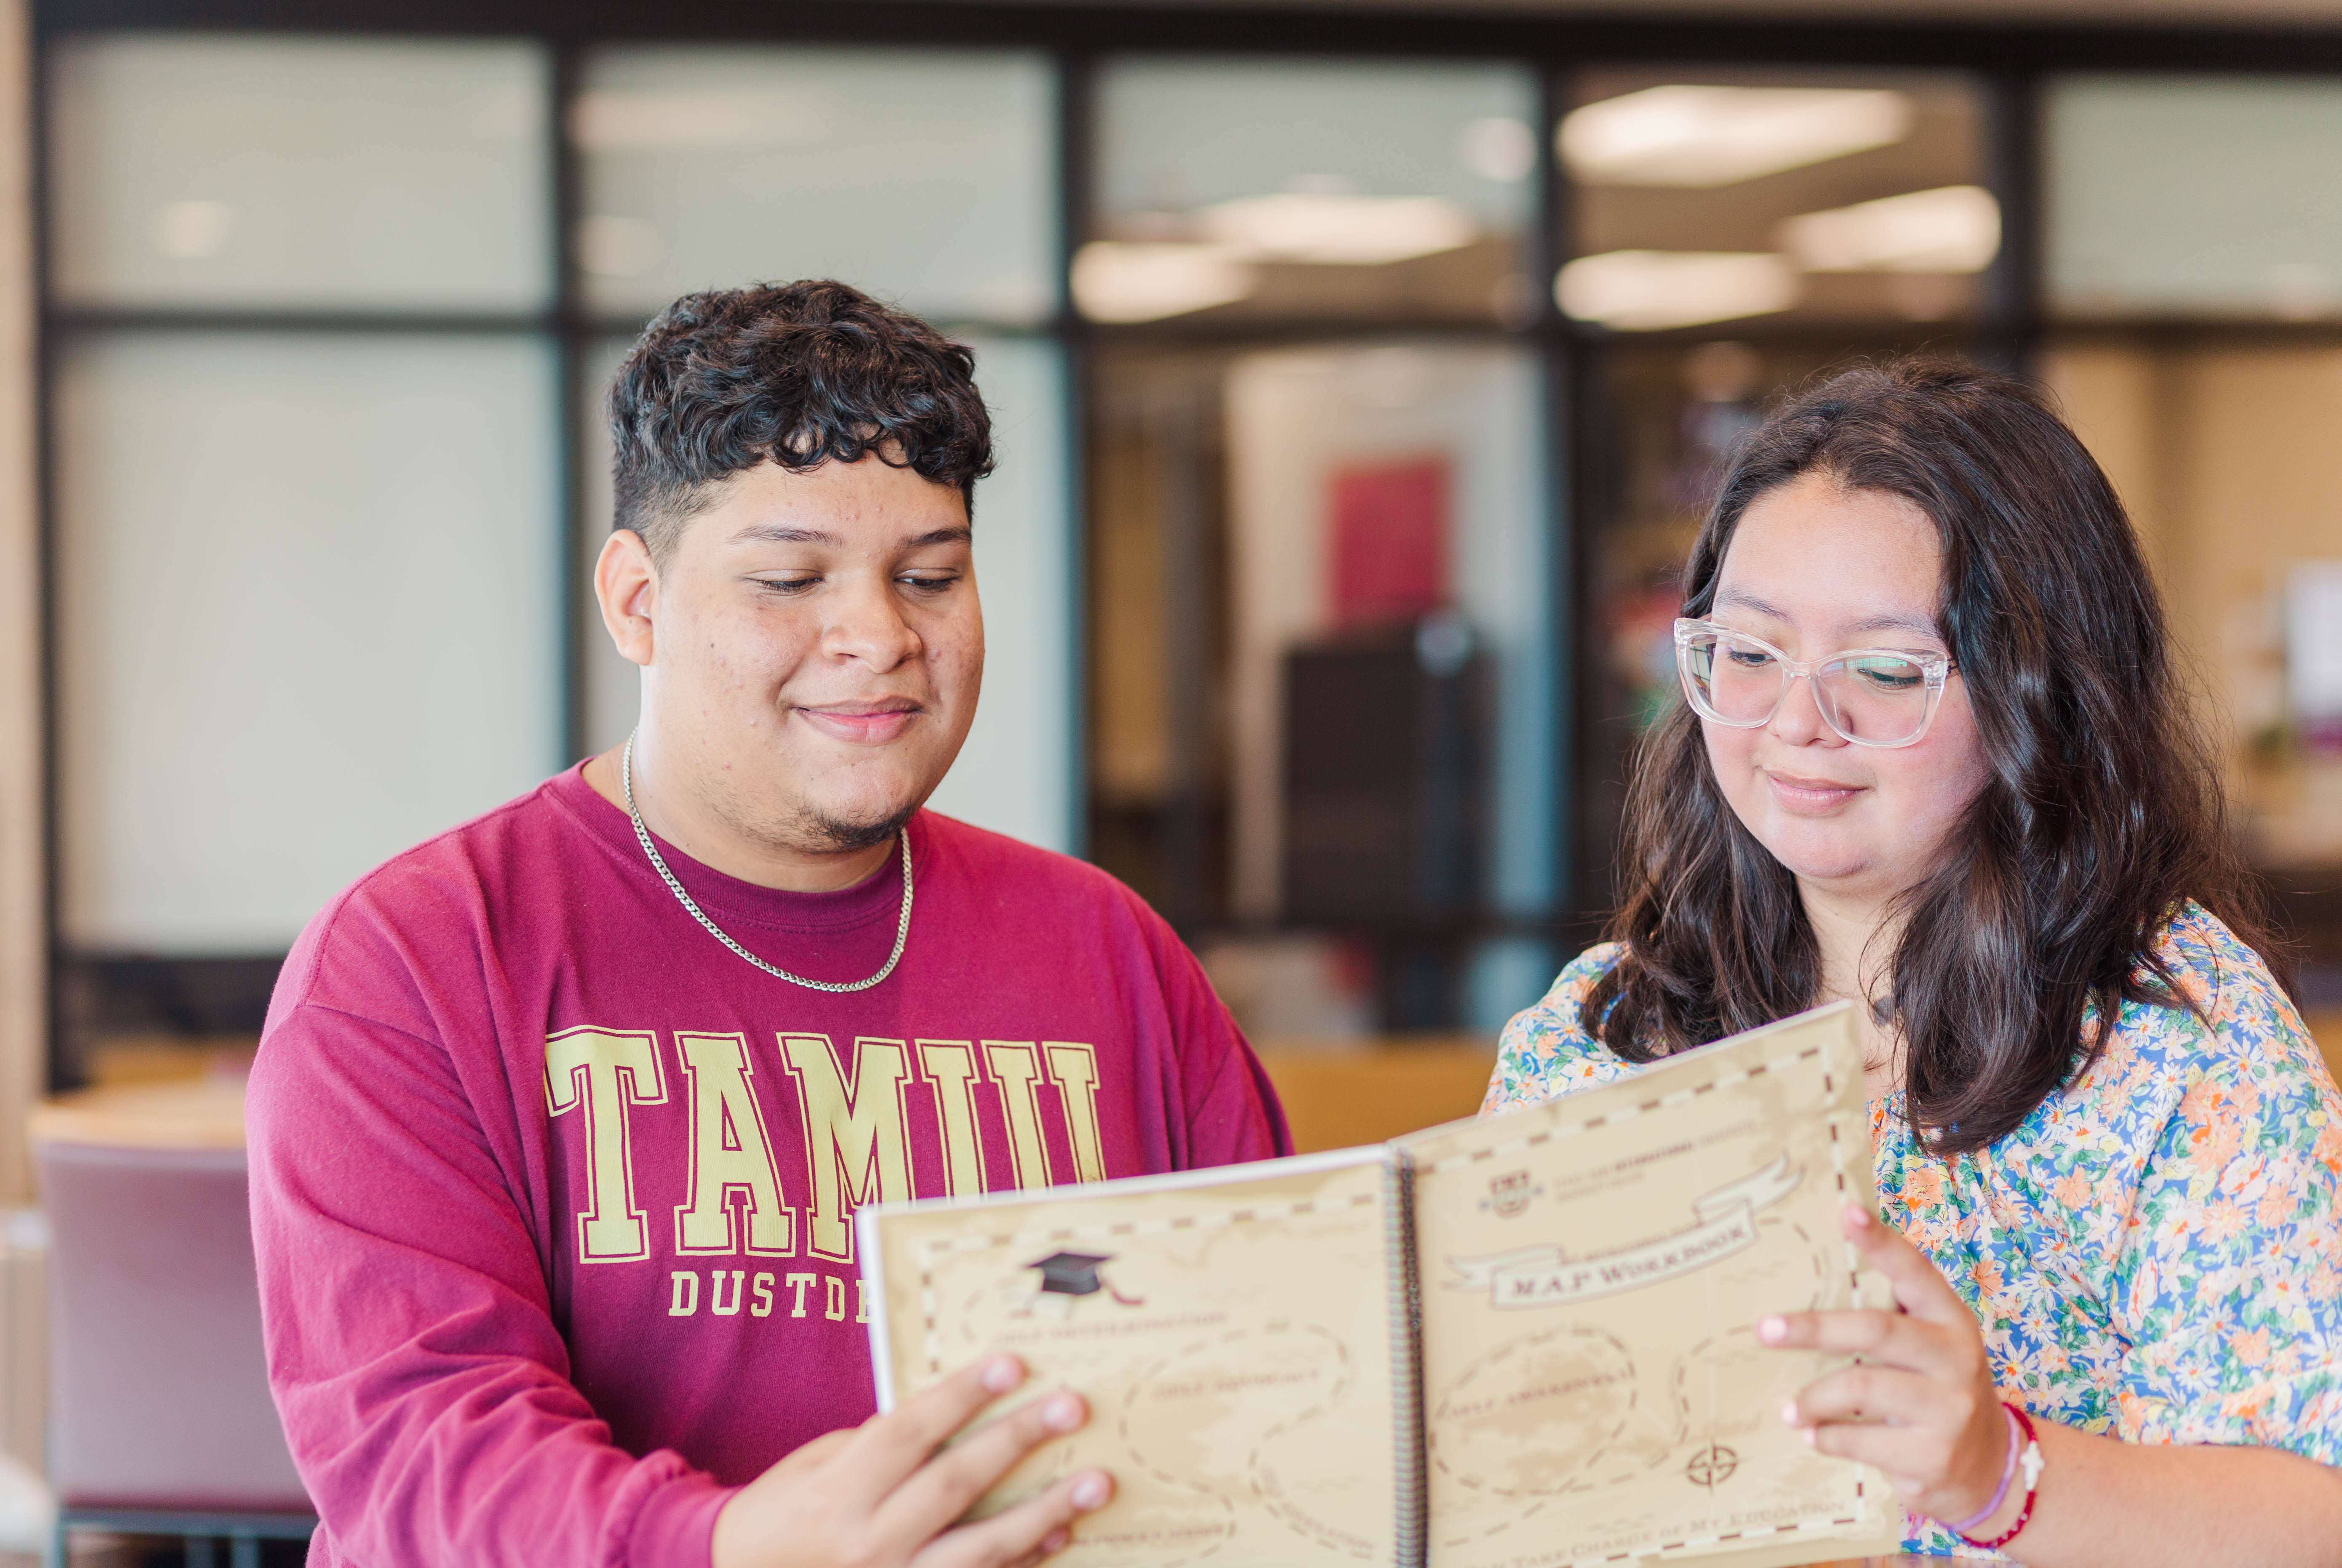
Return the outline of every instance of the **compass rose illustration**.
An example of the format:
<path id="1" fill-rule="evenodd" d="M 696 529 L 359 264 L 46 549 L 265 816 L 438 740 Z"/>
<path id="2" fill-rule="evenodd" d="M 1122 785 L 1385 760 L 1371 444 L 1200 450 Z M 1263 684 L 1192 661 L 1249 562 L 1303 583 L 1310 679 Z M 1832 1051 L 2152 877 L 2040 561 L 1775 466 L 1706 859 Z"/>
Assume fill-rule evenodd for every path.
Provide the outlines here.
<path id="1" fill-rule="evenodd" d="M 1685 1475 L 1692 1483 L 1711 1491 L 1736 1473 L 1739 1458 L 1735 1450 L 1721 1444 L 1711 1444 L 1694 1453 L 1686 1467 Z"/>

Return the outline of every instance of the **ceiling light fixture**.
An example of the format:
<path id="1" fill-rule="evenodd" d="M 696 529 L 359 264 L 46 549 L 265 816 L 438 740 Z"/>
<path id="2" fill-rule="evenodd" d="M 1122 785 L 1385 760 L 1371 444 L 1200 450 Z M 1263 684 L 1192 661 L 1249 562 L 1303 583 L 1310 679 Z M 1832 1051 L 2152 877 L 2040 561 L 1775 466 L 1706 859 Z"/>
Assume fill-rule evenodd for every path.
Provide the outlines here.
<path id="1" fill-rule="evenodd" d="M 587 274 L 597 277 L 631 278 L 647 275 L 657 262 L 662 248 L 657 230 L 641 220 L 613 215 L 592 215 L 580 221 L 575 236 L 575 252 L 580 267 Z"/>
<path id="2" fill-rule="evenodd" d="M 150 235 L 159 254 L 175 260 L 202 260 L 216 255 L 225 247 L 235 230 L 235 211 L 227 203 L 211 199 L 191 199 L 168 202 L 156 209 L 150 221 Z"/>
<path id="3" fill-rule="evenodd" d="M 1579 258 L 1562 268 L 1556 281 L 1556 299 L 1569 316 L 1626 331 L 1659 330 L 1773 313 L 1790 308 L 1799 294 L 1796 275 L 1784 258 L 1772 253 L 1720 253 L 1623 250 Z"/>
<path id="4" fill-rule="evenodd" d="M 1556 144 L 1573 175 L 1588 184 L 1706 188 L 1725 185 L 1893 144 L 1907 135 L 1914 116 L 1908 96 L 1892 90 L 1682 85 L 1662 85 L 1586 105 L 1564 118 Z"/>
<path id="5" fill-rule="evenodd" d="M 1256 259 L 1292 263 L 1353 265 L 1385 265 L 1462 247 L 1476 236 L 1476 225 L 1463 207 L 1443 198 L 1289 192 L 1226 201 L 1203 209 L 1196 216 L 1202 232 L 1210 239 Z"/>
<path id="6" fill-rule="evenodd" d="M 704 150 L 815 140 L 829 128 L 826 105 L 813 95 L 783 91 L 629 91 L 587 90 L 577 97 L 570 112 L 570 134 L 583 150 L 597 153 Z"/>
<path id="7" fill-rule="evenodd" d="M 1076 304 L 1086 317 L 1098 322 L 1132 323 L 1161 319 L 1235 302 L 1251 295 L 1257 276 L 1242 254 L 1218 244 L 1097 241 L 1083 245 L 1073 260 L 1070 281 Z"/>
<path id="8" fill-rule="evenodd" d="M 1989 192 L 1977 185 L 1957 185 L 1910 193 L 1789 218 L 1779 226 L 1780 245 L 1804 270 L 1821 272 L 1909 272 L 1971 273 L 1982 270 L 1997 254 L 2002 235 L 1998 203 Z"/>
<path id="9" fill-rule="evenodd" d="M 1465 125 L 1457 139 L 1457 156 L 1465 168 L 1484 179 L 1513 184 L 1526 178 L 1535 168 L 1537 145 L 1537 135 L 1524 120 L 1505 116 L 1477 118 Z"/>

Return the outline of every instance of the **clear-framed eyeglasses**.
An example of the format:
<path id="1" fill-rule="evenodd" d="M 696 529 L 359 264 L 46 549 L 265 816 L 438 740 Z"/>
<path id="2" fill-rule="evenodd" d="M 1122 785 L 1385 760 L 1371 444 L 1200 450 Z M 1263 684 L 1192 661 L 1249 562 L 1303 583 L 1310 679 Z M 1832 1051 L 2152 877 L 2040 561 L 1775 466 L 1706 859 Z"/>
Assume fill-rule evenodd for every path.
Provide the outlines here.
<path id="1" fill-rule="evenodd" d="M 1818 714 L 1836 734 L 1854 744 L 1879 748 L 1907 747 L 1924 737 L 1955 664 L 1947 655 L 1869 649 L 1850 649 L 1810 664 L 1801 664 L 1761 639 L 1710 622 L 1679 617 L 1673 624 L 1677 667 L 1687 700 L 1703 719 L 1734 728 L 1759 728 L 1773 720 L 1797 678 L 1810 679 Z"/>

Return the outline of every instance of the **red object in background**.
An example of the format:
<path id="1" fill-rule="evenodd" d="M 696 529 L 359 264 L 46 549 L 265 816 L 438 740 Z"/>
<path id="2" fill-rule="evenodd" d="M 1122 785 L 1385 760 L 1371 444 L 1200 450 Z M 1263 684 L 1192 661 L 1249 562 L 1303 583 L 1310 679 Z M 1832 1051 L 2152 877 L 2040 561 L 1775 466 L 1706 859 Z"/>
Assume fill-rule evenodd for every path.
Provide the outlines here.
<path id="1" fill-rule="evenodd" d="M 1446 606 L 1448 600 L 1446 544 L 1450 464 L 1443 454 L 1396 462 L 1352 465 L 1335 470 L 1328 483 L 1332 574 L 1331 611 L 1334 627 L 1343 630 L 1411 619 Z"/>

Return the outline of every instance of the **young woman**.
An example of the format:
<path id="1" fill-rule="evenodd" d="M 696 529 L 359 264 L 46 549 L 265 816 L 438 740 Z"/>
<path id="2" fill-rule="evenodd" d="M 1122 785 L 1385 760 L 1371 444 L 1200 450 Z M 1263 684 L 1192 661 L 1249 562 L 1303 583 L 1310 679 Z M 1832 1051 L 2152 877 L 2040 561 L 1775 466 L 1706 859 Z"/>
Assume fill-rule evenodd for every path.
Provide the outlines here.
<path id="1" fill-rule="evenodd" d="M 1807 1386 L 1780 1413 L 1818 1450 L 1877 1466 L 1912 1509 L 1907 1552 L 1963 1555 L 1979 1542 L 2039 1568 L 2342 1564 L 2342 1096 L 2267 964 L 2251 884 L 2226 834 L 2217 768 L 2188 717 L 2157 598 L 2117 495 L 2072 434 L 2019 384 L 1949 364 L 1910 362 L 1843 374 L 1782 407 L 1741 450 L 1689 561 L 1676 645 L 1686 701 L 1656 729 L 1635 764 L 1614 940 L 1584 953 L 1506 1033 L 1488 1107 L 1521 1104 L 1632 1074 L 1642 1063 L 1840 996 L 1862 1003 L 1882 1224 L 1849 1210 L 1847 1233 L 1895 1283 L 1899 1311 L 1787 1314 L 1757 1325 L 1767 1343 L 1861 1353 L 1864 1363 Z"/>

